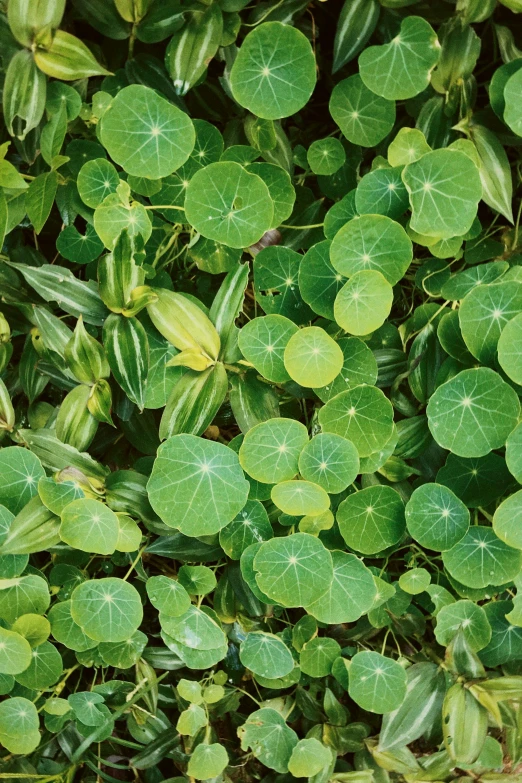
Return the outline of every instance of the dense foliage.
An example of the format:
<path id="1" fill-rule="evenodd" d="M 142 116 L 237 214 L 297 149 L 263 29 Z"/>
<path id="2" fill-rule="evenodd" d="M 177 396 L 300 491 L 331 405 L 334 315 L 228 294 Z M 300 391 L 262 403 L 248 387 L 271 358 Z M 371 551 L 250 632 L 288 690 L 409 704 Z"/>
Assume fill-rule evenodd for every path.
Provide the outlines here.
<path id="1" fill-rule="evenodd" d="M 0 779 L 52 781 L 292 781 L 374 783 L 518 778 L 522 754 L 522 264 L 520 173 L 522 134 L 522 54 L 514 34 L 521 29 L 522 0 L 267 0 L 71 0 L 8 0 L 0 17 L 3 111 L 0 157 L 0 757 Z"/>

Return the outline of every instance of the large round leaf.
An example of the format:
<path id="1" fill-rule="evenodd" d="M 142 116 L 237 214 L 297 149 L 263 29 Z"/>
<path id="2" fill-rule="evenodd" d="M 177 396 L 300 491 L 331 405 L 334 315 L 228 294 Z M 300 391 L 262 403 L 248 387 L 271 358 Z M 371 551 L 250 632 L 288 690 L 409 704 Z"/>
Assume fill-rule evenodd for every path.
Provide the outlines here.
<path id="1" fill-rule="evenodd" d="M 212 239 L 234 248 L 243 248 L 255 244 L 271 226 L 274 209 L 268 188 L 260 177 L 247 171 L 238 163 L 230 161 L 224 161 L 211 164 L 195 173 L 186 190 L 185 207 L 187 219 L 196 230 L 205 237 Z"/>
<path id="2" fill-rule="evenodd" d="M 359 706 L 368 711 L 381 714 L 389 712 L 398 708 L 406 695 L 406 671 L 399 663 L 376 652 L 364 651 L 356 654 L 351 660 L 349 672 L 349 695 Z"/>
<path id="3" fill-rule="evenodd" d="M 388 217 L 375 214 L 368 214 L 353 219 L 344 225 L 333 239 L 330 251 L 330 257 L 333 267 L 343 275 L 350 278 L 356 273 L 366 269 L 380 272 L 392 286 L 402 279 L 412 261 L 413 255 L 412 243 L 401 225 Z"/>
<path id="4" fill-rule="evenodd" d="M 113 554 L 118 543 L 119 529 L 118 518 L 114 512 L 100 501 L 86 498 L 80 498 L 68 504 L 64 509 L 61 516 L 60 536 L 63 541 L 73 548 L 88 552 L 105 555 Z"/>
<path id="5" fill-rule="evenodd" d="M 499 360 L 502 364 L 500 349 L 503 356 L 511 351 L 516 357 L 516 345 L 517 341 L 516 326 L 511 326 L 503 340 L 502 349 L 498 342 L 501 335 L 507 328 L 509 322 L 522 312 L 522 283 L 513 281 L 500 282 L 475 286 L 464 298 L 459 309 L 459 321 L 463 339 L 471 354 L 483 364 L 492 365 L 499 347 Z M 515 333 L 515 339 L 510 339 L 511 333 Z M 515 345 L 514 349 L 509 347 L 510 343 Z"/>
<path id="6" fill-rule="evenodd" d="M 481 588 L 491 585 L 500 585 L 512 581 L 517 575 L 520 569 L 522 556 L 520 551 L 509 546 L 499 539 L 491 528 L 480 526 L 471 526 L 465 536 L 451 549 L 443 554 L 443 562 L 450 575 L 462 584 L 472 588 Z"/>
<path id="7" fill-rule="evenodd" d="M 306 104 L 312 93 L 316 80 L 316 69 L 315 58 L 309 41 L 297 28 L 278 22 L 268 22 L 258 26 L 247 35 L 235 59 L 230 75 L 230 85 L 234 99 L 255 115 L 262 118 L 272 120 L 290 116 L 298 111 Z"/>
<path id="8" fill-rule="evenodd" d="M 484 609 L 469 600 L 461 600 L 444 607 L 438 612 L 435 633 L 436 638 L 439 644 L 446 646 L 451 642 L 457 632 L 462 629 L 463 634 L 471 649 L 476 652 L 484 648 L 489 642 L 491 638 L 491 628 Z"/>
<path id="9" fill-rule="evenodd" d="M 292 379 L 303 387 L 318 387 L 325 386 L 333 381 L 339 373 L 343 365 L 343 354 L 341 348 L 325 330 L 317 326 L 310 326 L 297 331 L 290 337 L 284 352 L 284 362 L 285 368 Z"/>
<path id="10" fill-rule="evenodd" d="M 241 465 L 248 475 L 260 482 L 269 483 L 275 483 L 292 479 L 298 471 L 298 457 L 308 440 L 308 434 L 305 426 L 296 420 L 284 418 L 274 418 L 259 424 L 250 429 L 246 434 L 239 452 L 239 458 Z"/>
<path id="11" fill-rule="evenodd" d="M 467 507 L 448 487 L 434 483 L 427 483 L 414 490 L 406 506 L 406 521 L 409 533 L 421 546 L 438 551 L 446 551 L 455 545 L 466 533 L 469 527 L 470 516 Z"/>
<path id="12" fill-rule="evenodd" d="M 299 471 L 305 480 L 319 485 L 329 493 L 339 493 L 348 487 L 355 479 L 359 471 L 359 456 L 356 448 L 352 442 L 341 436 L 336 434 L 325 432 L 314 436 L 304 447 L 299 457 Z"/>
<path id="13" fill-rule="evenodd" d="M 186 535 L 195 536 L 210 535 L 217 532 L 231 521 L 244 506 L 248 496 L 249 485 L 243 474 L 236 453 L 222 444 L 200 438 L 193 435 L 180 434 L 172 436 L 159 447 L 147 488 L 152 507 L 169 527 L 175 527 Z"/>
<path id="14" fill-rule="evenodd" d="M 240 647 L 239 656 L 242 664 L 254 674 L 273 679 L 283 677 L 291 672 L 294 667 L 294 662 L 291 652 L 282 640 L 273 634 L 261 632 L 249 632 Z"/>
<path id="15" fill-rule="evenodd" d="M 322 623 L 335 624 L 354 622 L 367 612 L 373 605 L 377 592 L 374 579 L 372 574 L 359 558 L 352 554 L 335 550 L 331 552 L 333 565 L 333 580 L 327 592 L 316 601 L 306 606 L 306 611 Z"/>
<path id="16" fill-rule="evenodd" d="M 516 383 L 522 386 L 522 311 L 519 314 L 507 323 L 500 336 L 498 343 L 498 357 L 499 363 L 510 379 Z"/>
<path id="17" fill-rule="evenodd" d="M 402 174 L 404 182 L 408 191 L 412 210 L 411 227 L 417 233 L 428 237 L 449 238 L 465 234 L 471 227 L 476 216 L 478 203 L 482 196 L 482 186 L 478 169 L 474 162 L 462 151 L 449 149 L 439 149 L 427 153 L 418 160 L 406 166 Z"/>
<path id="18" fill-rule="evenodd" d="M 142 85 L 133 84 L 122 89 L 116 96 L 102 118 L 100 134 L 101 141 L 114 161 L 123 167 L 128 174 L 151 179 L 158 179 L 170 174 L 186 162 L 193 149 L 195 141 L 195 131 L 189 116 L 150 88 Z"/>
<path id="19" fill-rule="evenodd" d="M 38 712 L 33 702 L 24 697 L 16 696 L 3 700 L 0 704 L 0 741 L 8 751 L 15 754 L 26 755 L 32 753 L 40 743 L 39 722 Z"/>
<path id="20" fill-rule="evenodd" d="M 394 102 L 380 96 L 366 87 L 358 73 L 342 81 L 335 86 L 330 97 L 329 109 L 334 120 L 341 130 L 344 136 L 352 143 L 367 147 L 375 146 L 392 130 L 395 120 L 396 111 Z"/>
<path id="21" fill-rule="evenodd" d="M 288 607 L 304 607 L 317 600 L 326 593 L 333 579 L 332 555 L 317 538 L 305 533 L 297 533 L 284 537 L 277 537 L 260 545 L 254 560 L 255 577 L 260 590 L 276 602 Z"/>
<path id="22" fill-rule="evenodd" d="M 503 541 L 510 546 L 518 549 L 522 549 L 522 489 L 505 499 L 496 509 L 493 518 L 493 528 L 497 536 Z"/>
<path id="23" fill-rule="evenodd" d="M 71 596 L 71 614 L 73 619 L 84 631 L 88 636 L 97 641 L 114 642 L 120 642 L 129 639 L 139 627 L 143 617 L 143 609 L 139 594 L 132 585 L 120 578 L 109 577 L 95 580 L 89 580 L 82 583 L 75 588 Z"/>
<path id="24" fill-rule="evenodd" d="M 511 387 L 495 372 L 488 368 L 465 369 L 437 388 L 428 403 L 427 412 L 430 431 L 438 444 L 462 457 L 478 457 L 488 454 L 492 449 L 503 447 L 509 434 L 517 424 L 520 408 L 518 397 Z"/>
<path id="25" fill-rule="evenodd" d="M 356 447 L 360 457 L 366 457 L 382 448 L 390 439 L 393 429 L 393 409 L 391 404 L 380 389 L 370 386 L 361 385 L 339 394 L 331 399 L 319 412 L 319 421 L 324 431 L 334 433 L 351 440 Z"/>
<path id="26" fill-rule="evenodd" d="M 251 319 L 240 331 L 238 338 L 240 349 L 243 355 L 266 379 L 277 383 L 281 383 L 290 380 L 290 376 L 284 365 L 284 352 L 290 338 L 297 333 L 298 328 L 294 323 L 283 316 L 274 314 Z"/>
<path id="27" fill-rule="evenodd" d="M 339 506 L 337 516 L 340 532 L 348 546 L 364 554 L 376 554 L 400 541 L 406 529 L 405 520 L 404 504 L 398 492 L 392 488 L 387 486 L 376 485 L 368 487 L 347 497 Z"/>
<path id="28" fill-rule="evenodd" d="M 371 270 L 357 271 L 337 294 L 334 304 L 334 313 L 336 322 L 347 332 L 354 335 L 366 335 L 379 328 L 383 324 L 390 312 L 393 300 L 393 290 L 391 285 L 379 271 Z"/>
<path id="29" fill-rule="evenodd" d="M 362 79 L 366 86 L 375 93 L 389 99 L 401 100 L 411 98 L 420 93 L 428 86 L 431 72 L 439 60 L 441 48 L 437 36 L 430 24 L 423 18 L 416 16 L 407 16 L 401 23 L 400 31 L 389 43 L 366 48 L 359 57 L 359 68 Z"/>
<path id="30" fill-rule="evenodd" d="M 38 492 L 38 480 L 45 476 L 45 472 L 37 456 L 26 449 L 14 446 L 9 446 L 0 450 L 0 503 L 16 515 Z"/>
<path id="31" fill-rule="evenodd" d="M 17 675 L 24 671 L 31 664 L 32 658 L 31 648 L 29 643 L 20 633 L 2 628 L 0 627 L 0 674 Z"/>

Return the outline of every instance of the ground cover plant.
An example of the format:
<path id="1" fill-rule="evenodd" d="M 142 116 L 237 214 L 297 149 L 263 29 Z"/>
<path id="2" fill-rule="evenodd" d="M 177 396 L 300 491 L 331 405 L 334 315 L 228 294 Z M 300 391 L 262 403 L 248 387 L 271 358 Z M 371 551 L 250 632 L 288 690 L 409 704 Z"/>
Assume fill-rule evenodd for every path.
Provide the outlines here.
<path id="1" fill-rule="evenodd" d="M 522 759 L 522 261 L 520 177 L 522 130 L 521 0 L 312 0 L 71 0 L 8 0 L 0 15 L 3 115 L 0 149 L 0 725 L 0 779 L 50 781 L 229 781 L 373 783 L 520 779 Z"/>

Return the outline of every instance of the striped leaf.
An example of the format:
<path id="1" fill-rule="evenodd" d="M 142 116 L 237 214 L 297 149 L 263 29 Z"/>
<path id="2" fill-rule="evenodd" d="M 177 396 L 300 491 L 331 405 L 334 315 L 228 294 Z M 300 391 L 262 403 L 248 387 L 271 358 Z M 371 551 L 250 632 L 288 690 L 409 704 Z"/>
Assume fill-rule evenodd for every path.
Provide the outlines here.
<path id="1" fill-rule="evenodd" d="M 58 174 L 53 171 L 43 173 L 36 177 L 31 183 L 26 195 L 26 206 L 27 214 L 32 224 L 36 233 L 40 233 L 48 218 L 55 198 L 58 185 Z"/>
<path id="2" fill-rule="evenodd" d="M 494 132 L 483 126 L 472 124 L 470 128 L 471 138 L 475 145 L 480 161 L 479 171 L 483 189 L 482 200 L 513 223 L 512 205 L 513 187 L 510 165 L 504 148 Z"/>
<path id="3" fill-rule="evenodd" d="M 60 520 L 43 504 L 37 494 L 30 500 L 12 521 L 7 534 L 0 547 L 0 555 L 13 555 L 30 554 L 43 551 L 57 544 L 60 540 L 59 533 Z"/>
<path id="4" fill-rule="evenodd" d="M 98 428 L 98 422 L 92 415 L 88 409 L 88 403 L 91 390 L 89 386 L 81 384 L 68 393 L 61 404 L 56 421 L 56 433 L 59 439 L 81 451 L 87 450 L 92 441 Z"/>
<path id="5" fill-rule="evenodd" d="M 180 31 L 174 34 L 167 48 L 165 59 L 167 69 L 173 81 L 176 93 L 181 96 L 186 94 L 205 72 L 210 61 L 216 53 L 221 41 L 223 30 L 223 19 L 221 10 L 218 4 L 212 4 L 203 11 L 194 12 L 185 27 Z"/>
<path id="6" fill-rule="evenodd" d="M 104 480 L 108 473 L 107 469 L 95 460 L 87 453 L 83 453 L 71 446 L 60 441 L 56 436 L 54 430 L 48 429 L 33 430 L 29 429 L 22 429 L 17 432 L 23 443 L 39 458 L 43 465 L 53 471 L 62 471 L 70 468 L 73 472 L 79 471 L 88 477 L 98 482 Z"/>
<path id="7" fill-rule="evenodd" d="M 46 98 L 46 85 L 47 81 L 44 74 L 36 67 L 32 53 L 26 50 L 21 50 L 12 58 L 7 69 L 3 91 L 3 105 L 4 119 L 8 130 L 11 135 L 23 140 L 32 129 L 37 127 L 44 113 Z"/>
<path id="8" fill-rule="evenodd" d="M 201 435 L 212 421 L 224 400 L 228 389 L 228 380 L 226 371 L 222 363 L 218 363 L 214 366 L 202 372 L 189 371 L 185 373 L 174 387 L 168 401 L 161 420 L 159 433 L 162 440 L 176 434 L 184 433 L 196 435 Z"/>
<path id="9" fill-rule="evenodd" d="M 110 75 L 108 71 L 98 63 L 87 46 L 74 36 L 62 30 L 58 30 L 53 39 L 52 43 L 48 49 L 36 49 L 34 56 L 36 64 L 41 71 L 51 77 L 62 80 L 71 81 L 98 75 Z"/>
<path id="10" fill-rule="evenodd" d="M 334 55 L 332 73 L 336 73 L 340 68 L 355 57 L 362 49 L 374 31 L 379 17 L 380 5 L 376 0 L 346 0 L 339 16 L 334 43 Z"/>
<path id="11" fill-rule="evenodd" d="M 10 30 L 19 43 L 26 47 L 30 47 L 39 33 L 53 31 L 57 29 L 62 19 L 65 8 L 65 0 L 9 0 L 7 14 Z"/>
<path id="12" fill-rule="evenodd" d="M 209 315 L 216 328 L 221 341 L 221 349 L 220 354 L 224 361 L 229 362 L 236 361 L 241 356 L 237 344 L 237 338 L 239 331 L 235 326 L 235 321 L 241 311 L 246 287 L 248 283 L 249 268 L 246 264 L 238 266 L 227 274 L 213 302 Z"/>
<path id="13" fill-rule="evenodd" d="M 131 401 L 143 410 L 145 398 L 145 388 L 149 367 L 149 347 L 147 335 L 143 326 L 135 317 L 129 318 L 112 313 L 105 322 L 103 329 L 103 342 L 111 370 L 117 382 Z"/>
<path id="14" fill-rule="evenodd" d="M 442 723 L 444 742 L 447 751 L 453 761 L 464 764 L 473 764 L 479 756 L 487 736 L 488 716 L 487 710 L 480 704 L 470 691 L 459 682 L 451 686 L 446 695 L 443 706 Z"/>

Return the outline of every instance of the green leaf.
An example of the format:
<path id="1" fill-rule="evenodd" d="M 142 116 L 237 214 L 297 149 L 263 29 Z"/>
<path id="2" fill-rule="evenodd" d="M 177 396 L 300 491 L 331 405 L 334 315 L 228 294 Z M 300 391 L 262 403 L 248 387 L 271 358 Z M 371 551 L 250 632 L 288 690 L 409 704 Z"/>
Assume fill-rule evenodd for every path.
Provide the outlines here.
<path id="1" fill-rule="evenodd" d="M 85 264 L 95 260 L 102 252 L 105 247 L 98 237 L 93 227 L 87 225 L 85 234 L 81 234 L 74 226 L 69 226 L 63 229 L 58 236 L 56 243 L 56 248 L 61 255 L 68 260 L 78 264 Z"/>
<path id="2" fill-rule="evenodd" d="M 399 579 L 399 587 L 405 592 L 412 595 L 416 595 L 425 591 L 429 585 L 431 580 L 431 575 L 425 568 L 413 568 L 404 572 Z"/>
<path id="3" fill-rule="evenodd" d="M 299 290 L 305 302 L 318 314 L 330 320 L 334 320 L 334 303 L 337 293 L 346 281 L 344 277 L 333 267 L 330 261 L 330 242 L 324 241 L 312 246 L 302 259 L 299 269 Z"/>
<path id="4" fill-rule="evenodd" d="M 36 690 L 43 690 L 48 688 L 56 683 L 60 677 L 63 671 L 63 664 L 61 656 L 56 647 L 50 641 L 46 641 L 31 652 L 31 663 L 23 672 L 17 675 L 16 680 L 21 685 Z"/>
<path id="5" fill-rule="evenodd" d="M 213 571 L 206 566 L 193 566 L 185 565 L 180 568 L 178 575 L 179 582 L 190 595 L 203 596 L 213 591 L 216 587 L 217 582 Z"/>
<path id="6" fill-rule="evenodd" d="M 152 225 L 146 210 L 139 202 L 135 201 L 129 204 L 123 204 L 117 193 L 110 193 L 95 210 L 94 219 L 94 227 L 100 239 L 109 250 L 113 250 L 122 232 L 126 230 L 131 238 L 141 237 L 145 243 L 150 238 L 152 231 Z"/>
<path id="7" fill-rule="evenodd" d="M 187 535 L 198 536 L 216 533 L 230 522 L 244 506 L 247 499 L 249 485 L 244 477 L 236 453 L 221 444 L 184 434 L 171 437 L 160 446 L 147 487 L 152 507 L 167 525 L 175 527 Z"/>
<path id="8" fill-rule="evenodd" d="M 79 194 L 81 198 L 87 206 L 94 208 L 98 207 L 108 195 L 115 193 L 120 181 L 118 173 L 113 165 L 104 158 L 97 158 L 86 162 L 79 171 L 77 179 L 77 186 Z"/>
<path id="9" fill-rule="evenodd" d="M 485 285 L 476 285 L 464 298 L 459 309 L 459 320 L 463 339 L 472 355 L 482 363 L 490 365 L 494 363 L 500 336 L 509 321 L 519 314 L 522 309 L 522 283 L 513 281 L 505 282 L 501 281 L 493 284 Z"/>
<path id="10" fill-rule="evenodd" d="M 517 424 L 520 408 L 519 400 L 514 391 L 491 369 L 482 367 L 462 371 L 436 389 L 429 401 L 427 409 L 428 423 L 433 436 L 439 445 L 463 457 L 479 457 L 487 454 L 493 449 L 503 447 L 509 434 Z"/>
<path id="11" fill-rule="evenodd" d="M 186 613 L 190 606 L 190 598 L 185 589 L 178 581 L 163 575 L 149 577 L 146 583 L 147 594 L 153 606 L 166 616 L 180 616 Z"/>
<path id="12" fill-rule="evenodd" d="M 31 663 L 32 657 L 30 644 L 24 637 L 17 632 L 0 628 L 0 673 L 12 675 L 17 675 L 24 671 Z"/>
<path id="13" fill-rule="evenodd" d="M 331 755 L 329 749 L 322 744 L 318 739 L 313 738 L 303 739 L 298 742 L 293 749 L 288 765 L 288 769 L 291 775 L 298 778 L 303 777 L 309 778 L 318 774 L 325 768 L 329 767 L 331 760 Z"/>
<path id="14" fill-rule="evenodd" d="M 391 167 L 395 167 L 404 166 L 417 160 L 427 153 L 431 151 L 431 147 L 429 146 L 423 133 L 416 128 L 410 128 L 404 127 L 400 129 L 388 148 L 388 161 Z"/>
<path id="15" fill-rule="evenodd" d="M 356 335 L 366 335 L 382 326 L 390 312 L 393 300 L 393 293 L 392 286 L 380 272 L 375 270 L 362 270 L 356 272 L 337 294 L 334 304 L 334 313 L 336 322 L 347 332 Z"/>
<path id="16" fill-rule="evenodd" d="M 444 607 L 438 612 L 435 633 L 436 638 L 439 644 L 446 646 L 450 643 L 460 628 L 471 649 L 476 652 L 486 647 L 491 638 L 491 629 L 484 609 L 468 600 L 461 600 Z"/>
<path id="17" fill-rule="evenodd" d="M 290 337 L 284 352 L 284 366 L 292 380 L 304 387 L 316 387 L 325 386 L 333 381 L 339 373 L 343 365 L 343 354 L 341 349 L 325 330 L 317 326 L 310 326 L 297 331 Z"/>
<path id="18" fill-rule="evenodd" d="M 413 258 L 412 242 L 400 224 L 383 215 L 364 215 L 355 218 L 344 225 L 333 239 L 330 252 L 330 256 L 333 267 L 343 275 L 350 278 L 358 272 L 365 270 L 379 271 L 391 285 L 395 285 L 405 274 Z"/>
<path id="19" fill-rule="evenodd" d="M 229 760 L 227 752 L 220 743 L 208 744 L 203 743 L 198 745 L 192 753 L 189 760 L 187 771 L 188 775 L 198 780 L 205 780 L 216 777 L 221 774 L 228 764 Z"/>
<path id="20" fill-rule="evenodd" d="M 329 493 L 339 493 L 348 487 L 355 479 L 359 472 L 359 456 L 356 448 L 352 442 L 338 435 L 331 433 L 320 433 L 312 438 L 304 447 L 299 457 L 299 471 L 305 480 L 317 484 Z"/>
<path id="21" fill-rule="evenodd" d="M 359 57 L 359 70 L 364 84 L 376 94 L 392 100 L 402 100 L 416 96 L 428 86 L 431 72 L 438 61 L 441 47 L 433 28 L 425 19 L 417 16 L 408 16 L 401 21 L 400 31 L 389 43 L 366 48 Z"/>
<path id="22" fill-rule="evenodd" d="M 307 675 L 315 678 L 324 677 L 331 673 L 333 663 L 339 657 L 341 649 L 339 644 L 333 639 L 325 637 L 316 637 L 305 643 L 300 653 L 299 660 L 301 670 Z"/>
<path id="23" fill-rule="evenodd" d="M 480 526 L 472 526 L 464 537 L 453 547 L 443 554 L 443 563 L 449 574 L 464 585 L 474 588 L 481 588 L 490 585 L 499 585 L 511 581 L 519 573 L 521 562 L 521 555 L 519 551 L 507 545 L 499 539 L 491 528 Z"/>
<path id="24" fill-rule="evenodd" d="M 467 155 L 459 150 L 441 149 L 425 154 L 418 160 L 406 166 L 402 175 L 404 183 L 408 191 L 412 210 L 411 228 L 419 234 L 440 238 L 449 238 L 465 234 L 471 227 L 476 216 L 478 203 L 482 196 L 482 185 L 477 167 Z"/>
<path id="25" fill-rule="evenodd" d="M 399 663 L 378 653 L 369 651 L 364 651 L 356 654 L 350 662 L 349 675 L 349 695 L 359 706 L 368 711 L 381 714 L 390 712 L 400 707 L 406 695 L 407 686 L 406 681 L 406 672 Z"/>
<path id="26" fill-rule="evenodd" d="M 342 81 L 335 86 L 330 97 L 329 108 L 332 117 L 341 130 L 343 134 L 350 142 L 366 147 L 374 146 L 384 139 L 392 130 L 395 120 L 395 103 L 385 97 L 381 97 L 366 87 L 358 73 Z"/>
<path id="27" fill-rule="evenodd" d="M 340 532 L 347 544 L 354 549 L 365 554 L 375 554 L 399 542 L 403 537 L 405 530 L 404 504 L 398 492 L 390 487 L 377 485 L 368 487 L 347 497 L 339 506 L 337 516 Z"/>
<path id="28" fill-rule="evenodd" d="M 266 119 L 277 119 L 290 116 L 298 111 L 306 104 L 312 93 L 316 80 L 316 67 L 315 58 L 310 44 L 306 37 L 294 27 L 278 22 L 266 22 L 253 29 L 245 38 L 233 65 L 230 75 L 230 84 L 233 96 L 236 101 L 257 116 Z"/>
<path id="29" fill-rule="evenodd" d="M 377 364 L 374 354 L 363 341 L 355 337 L 339 338 L 338 344 L 343 352 L 344 364 L 339 374 L 331 384 L 314 390 L 318 396 L 323 402 L 327 402 L 339 393 L 359 385 L 366 384 L 373 387 L 377 379 Z"/>
<path id="30" fill-rule="evenodd" d="M 324 489 L 317 484 L 307 481 L 297 480 L 295 481 L 286 481 L 276 484 L 271 491 L 271 498 L 275 505 L 285 513 L 294 516 L 300 516 L 307 515 L 316 516 L 322 514 L 327 511 L 330 505 L 330 500 L 328 495 Z"/>
<path id="31" fill-rule="evenodd" d="M 505 457 L 507 466 L 510 472 L 516 479 L 520 483 L 522 483 L 522 453 L 521 449 L 522 443 L 522 423 L 517 425 L 509 435 L 506 442 L 506 455 Z"/>
<path id="32" fill-rule="evenodd" d="M 62 30 L 57 30 L 48 49 L 37 48 L 34 54 L 35 62 L 39 69 L 52 78 L 69 81 L 73 81 L 98 75 L 106 75 L 110 73 L 98 63 L 88 47 L 78 38 Z"/>
<path id="33" fill-rule="evenodd" d="M 219 543 L 227 555 L 234 560 L 239 560 L 244 550 L 253 543 L 265 541 L 273 537 L 273 532 L 268 515 L 262 503 L 256 500 L 248 500 L 245 506 L 234 519 L 224 528 L 219 532 Z"/>
<path id="34" fill-rule="evenodd" d="M 274 212 L 273 203 L 267 186 L 260 177 L 245 170 L 240 164 L 233 162 L 220 162 L 210 164 L 194 174 L 187 188 L 185 202 L 186 218 L 195 229 L 205 237 L 212 239 L 234 248 L 243 248 L 255 244 L 271 226 Z"/>
<path id="35" fill-rule="evenodd" d="M 438 551 L 446 551 L 450 549 L 462 539 L 468 530 L 470 519 L 469 512 L 465 505 L 449 488 L 437 483 L 427 483 L 415 489 L 407 503 L 405 511 L 407 527 L 410 534 L 421 546 Z"/>
<path id="36" fill-rule="evenodd" d="M 184 614 L 174 617 L 167 615 L 160 614 L 160 623 L 164 631 L 181 644 L 197 650 L 215 650 L 225 642 L 223 632 L 216 622 L 203 611 L 192 604 Z"/>
<path id="37" fill-rule="evenodd" d="M 333 137 L 326 137 L 328 138 L 315 140 L 310 146 L 307 152 L 307 158 L 309 166 L 313 173 L 320 175 L 330 175 L 335 173 L 346 162 L 346 152 L 341 142 L 337 139 Z"/>
<path id="38" fill-rule="evenodd" d="M 289 480 L 298 472 L 298 457 L 308 440 L 308 434 L 305 425 L 292 419 L 280 418 L 275 418 L 259 424 L 254 427 L 247 432 L 239 451 L 239 460 L 243 468 L 252 478 L 265 483 L 274 483 Z"/>
<path id="39" fill-rule="evenodd" d="M 153 90 L 146 86 L 133 84 L 120 91 L 103 116 L 101 123 L 100 138 L 112 159 L 121 166 L 127 173 L 135 176 L 156 179 L 167 176 L 184 164 L 193 150 L 195 141 L 195 131 L 191 120 L 183 111 L 160 96 Z"/>
<path id="40" fill-rule="evenodd" d="M 522 314 L 521 312 L 506 324 L 500 336 L 498 343 L 498 360 L 500 365 L 511 380 L 518 384 L 522 384 L 522 353 L 520 349 L 520 343 L 522 327 Z"/>
<path id="41" fill-rule="evenodd" d="M 265 378 L 277 383 L 281 383 L 291 379 L 284 365 L 284 352 L 290 338 L 298 332 L 298 327 L 291 321 L 283 316 L 277 315 L 268 315 L 255 318 L 250 321 L 240 330 L 238 338 L 240 350 L 247 361 L 251 363 Z"/>
<path id="42" fill-rule="evenodd" d="M 319 421 L 324 432 L 331 432 L 342 436 L 352 441 L 361 457 L 366 457 L 381 449 L 390 439 L 393 429 L 393 410 L 391 404 L 380 389 L 370 386 L 360 385 L 336 395 L 319 411 Z"/>
<path id="43" fill-rule="evenodd" d="M 332 73 L 336 73 L 341 67 L 354 58 L 365 45 L 376 27 L 379 18 L 380 4 L 374 0 L 346 0 L 339 15 L 334 42 L 334 55 L 332 69 Z"/>
<path id="44" fill-rule="evenodd" d="M 519 68 L 510 76 L 505 85 L 503 94 L 505 105 L 503 116 L 506 123 L 517 135 L 522 136 L 522 113 L 520 107 L 520 97 L 522 93 L 522 74 Z"/>
<path id="45" fill-rule="evenodd" d="M 209 63 L 217 52 L 223 33 L 223 17 L 220 6 L 210 5 L 205 8 L 194 12 L 189 15 L 188 21 L 179 31 L 175 31 L 168 45 L 165 56 L 165 64 L 173 83 L 177 95 L 183 96 L 198 82 L 204 74 Z"/>
<path id="46" fill-rule="evenodd" d="M 333 579 L 332 556 L 319 540 L 309 534 L 296 533 L 282 538 L 275 538 L 261 544 L 254 559 L 255 578 L 260 590 L 275 601 L 286 606 L 305 606 L 317 600 L 326 593 Z"/>
<path id="47" fill-rule="evenodd" d="M 79 652 L 87 651 L 96 647 L 98 643 L 96 640 L 90 638 L 74 620 L 71 614 L 71 600 L 64 600 L 53 605 L 49 611 L 48 617 L 51 625 L 51 631 L 54 638 L 69 649 Z"/>
<path id="48" fill-rule="evenodd" d="M 495 511 L 493 518 L 493 528 L 497 536 L 503 541 L 510 546 L 518 549 L 522 549 L 522 490 L 519 490 L 502 501 Z"/>
<path id="49" fill-rule="evenodd" d="M 38 492 L 38 481 L 45 476 L 44 470 L 37 456 L 28 450 L 13 446 L 0 450 L 0 503 L 15 515 L 19 513 L 22 509 Z"/>
<path id="50" fill-rule="evenodd" d="M 473 124 L 470 128 L 471 138 L 478 153 L 480 164 L 479 170 L 483 189 L 482 199 L 492 208 L 513 222 L 512 205 L 513 186 L 509 160 L 503 146 L 494 133 L 484 126 Z"/>
<path id="51" fill-rule="evenodd" d="M 150 359 L 149 344 L 146 331 L 136 317 L 127 318 L 112 312 L 103 325 L 103 342 L 109 364 L 114 377 L 130 400 L 143 410 L 144 406 Z"/>
<path id="52" fill-rule="evenodd" d="M 117 546 L 119 533 L 118 516 L 105 505 L 99 501 L 85 498 L 75 500 L 67 505 L 62 512 L 61 517 L 60 536 L 63 541 L 73 548 L 83 551 L 106 555 L 113 554 Z"/>
<path id="53" fill-rule="evenodd" d="M 333 580 L 326 593 L 317 600 L 305 607 L 307 612 L 321 622 L 332 624 L 354 622 L 366 613 L 373 605 L 377 592 L 372 574 L 358 557 L 352 554 L 335 550 L 331 551 L 333 566 Z"/>
<path id="54" fill-rule="evenodd" d="M 139 594 L 133 586 L 122 579 L 113 577 L 108 577 L 95 580 L 89 580 L 78 585 L 71 594 L 71 616 L 87 635 L 96 641 L 113 642 L 125 641 L 131 637 L 137 629 L 143 619 L 143 610 Z"/>
<path id="55" fill-rule="evenodd" d="M 28 217 L 33 225 L 35 231 L 38 235 L 43 228 L 50 214 L 56 194 L 58 183 L 58 174 L 52 171 L 41 174 L 32 181 L 27 192 L 25 202 Z"/>
<path id="56" fill-rule="evenodd" d="M 38 746 L 40 742 L 39 721 L 37 709 L 31 701 L 24 697 L 17 696 L 6 699 L 0 703 L 0 741 L 10 753 L 25 755 L 32 753 Z"/>
<path id="57" fill-rule="evenodd" d="M 312 317 L 312 312 L 301 296 L 298 285 L 298 278 L 302 256 L 288 247 L 269 246 L 262 250 L 256 257 L 254 263 L 254 288 L 256 299 L 267 314 L 278 313 L 299 324 L 309 321 Z"/>
<path id="58" fill-rule="evenodd" d="M 408 195 L 401 176 L 403 167 L 399 166 L 395 168 L 378 168 L 363 176 L 358 185 L 355 195 L 355 204 L 357 211 L 360 215 L 371 214 L 383 215 L 394 220 L 399 219 L 407 209 L 409 205 Z"/>
<path id="59" fill-rule="evenodd" d="M 247 171 L 256 175 L 264 181 L 269 191 L 273 204 L 274 213 L 270 228 L 276 228 L 286 221 L 292 213 L 296 197 L 296 192 L 289 175 L 281 166 L 263 162 L 255 162 L 247 165 Z"/>
<path id="60" fill-rule="evenodd" d="M 275 679 L 289 674 L 294 667 L 294 661 L 291 652 L 281 639 L 272 634 L 260 632 L 249 632 L 240 647 L 239 655 L 242 664 L 253 673 L 260 676 Z"/>
<path id="61" fill-rule="evenodd" d="M 251 750 L 254 756 L 264 765 L 280 773 L 285 773 L 288 769 L 288 765 L 292 752 L 298 741 L 297 734 L 286 723 L 281 713 L 271 708 L 262 708 L 251 713 L 244 724 L 238 728 L 238 735 L 241 741 L 241 746 L 244 751 Z"/>

